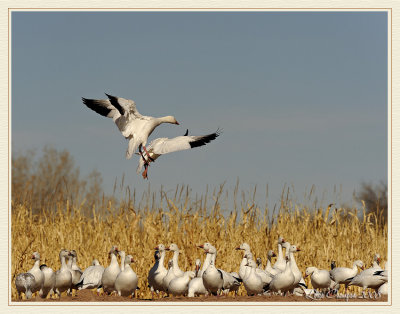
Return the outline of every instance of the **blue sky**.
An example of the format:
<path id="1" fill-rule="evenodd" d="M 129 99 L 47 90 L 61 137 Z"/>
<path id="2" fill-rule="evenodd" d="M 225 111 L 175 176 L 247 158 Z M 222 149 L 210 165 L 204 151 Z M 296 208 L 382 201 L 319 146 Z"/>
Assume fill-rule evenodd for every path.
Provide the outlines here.
<path id="1" fill-rule="evenodd" d="M 277 202 L 284 184 L 293 185 L 299 197 L 314 184 L 319 196 L 341 186 L 343 201 L 348 201 L 363 181 L 378 183 L 387 179 L 387 17 L 385 12 L 13 12 L 12 17 L 12 151 L 41 150 L 45 144 L 70 151 L 84 175 L 95 168 L 102 173 L 106 191 L 111 192 L 115 179 L 125 175 L 125 182 L 140 193 L 149 184 L 136 174 L 137 159 L 125 160 L 127 143 L 111 120 L 100 116 L 83 105 L 80 98 L 104 98 L 104 92 L 135 100 L 140 113 L 153 116 L 174 115 L 181 125 L 162 125 L 153 132 L 151 138 L 181 136 L 188 127 L 191 134 L 208 134 L 220 127 L 225 131 L 217 140 L 204 147 L 163 156 L 149 169 L 149 182 L 155 191 L 162 184 L 166 190 L 175 188 L 176 184 L 189 184 L 194 193 L 203 194 L 206 185 L 215 186 L 225 182 L 229 190 L 240 178 L 240 187 L 247 191 L 258 185 L 260 201 L 265 199 L 265 184 L 269 186 L 270 207 Z"/>

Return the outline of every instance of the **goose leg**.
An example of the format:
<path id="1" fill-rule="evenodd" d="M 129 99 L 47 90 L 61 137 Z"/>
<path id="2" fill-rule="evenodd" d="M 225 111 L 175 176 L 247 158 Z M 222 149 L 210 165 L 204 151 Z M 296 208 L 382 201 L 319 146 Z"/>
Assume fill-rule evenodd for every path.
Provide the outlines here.
<path id="1" fill-rule="evenodd" d="M 142 172 L 143 179 L 148 179 L 147 173 L 148 171 L 148 164 L 147 163 L 143 166 L 145 166 L 145 169 L 143 173 Z"/>
<path id="2" fill-rule="evenodd" d="M 154 163 L 154 159 L 151 158 L 150 155 L 147 150 L 145 146 L 143 146 L 143 148 L 148 157 L 149 161 L 153 161 Z"/>

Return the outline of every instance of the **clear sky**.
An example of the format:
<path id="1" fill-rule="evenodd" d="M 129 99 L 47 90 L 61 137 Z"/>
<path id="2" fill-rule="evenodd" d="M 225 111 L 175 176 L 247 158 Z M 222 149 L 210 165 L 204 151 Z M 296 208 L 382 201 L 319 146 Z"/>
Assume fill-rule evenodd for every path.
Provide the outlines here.
<path id="1" fill-rule="evenodd" d="M 140 192 L 150 184 L 155 191 L 162 184 L 166 190 L 175 188 L 176 184 L 189 184 L 194 193 L 204 193 L 206 184 L 216 186 L 225 181 L 229 190 L 240 178 L 240 187 L 246 191 L 258 185 L 261 201 L 265 198 L 265 184 L 269 185 L 271 206 L 278 201 L 284 183 L 293 185 L 299 197 L 314 184 L 318 194 L 341 187 L 344 201 L 349 200 L 362 181 L 378 183 L 387 179 L 387 14 L 381 12 L 104 12 L 13 12 L 12 17 L 12 150 L 17 151 L 34 148 L 40 151 L 46 143 L 69 151 L 84 175 L 95 168 L 102 173 L 105 190 L 111 192 L 116 176 L 119 180 L 124 173 L 126 183 Z M 219 127 L 225 131 L 218 139 L 204 147 L 163 156 L 149 169 L 149 182 L 136 173 L 137 159 L 125 160 L 125 152 L 128 144 L 112 121 L 90 110 L 82 104 L 81 98 L 105 98 L 104 92 L 135 100 L 140 113 L 153 116 L 175 115 L 181 126 L 164 124 L 154 131 L 150 138 L 182 136 L 186 129 L 193 135 L 211 133 Z"/>

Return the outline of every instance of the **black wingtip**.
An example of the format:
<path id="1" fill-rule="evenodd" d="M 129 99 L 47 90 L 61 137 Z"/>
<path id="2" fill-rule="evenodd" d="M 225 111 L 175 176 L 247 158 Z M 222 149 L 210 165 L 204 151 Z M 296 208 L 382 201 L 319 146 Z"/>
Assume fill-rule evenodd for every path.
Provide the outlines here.
<path id="1" fill-rule="evenodd" d="M 379 271 L 375 271 L 373 275 L 378 276 L 376 275 L 381 275 L 384 271 L 385 270 L 377 270 Z"/>
<path id="2" fill-rule="evenodd" d="M 304 287 L 306 289 L 307 289 L 307 285 L 303 283 L 299 283 L 298 285 Z"/>
<path id="3" fill-rule="evenodd" d="M 268 291 L 270 286 L 269 282 L 268 284 L 264 285 L 263 288 L 264 292 Z"/>
<path id="4" fill-rule="evenodd" d="M 182 136 L 188 136 L 188 129 L 187 129 L 184 135 Z"/>

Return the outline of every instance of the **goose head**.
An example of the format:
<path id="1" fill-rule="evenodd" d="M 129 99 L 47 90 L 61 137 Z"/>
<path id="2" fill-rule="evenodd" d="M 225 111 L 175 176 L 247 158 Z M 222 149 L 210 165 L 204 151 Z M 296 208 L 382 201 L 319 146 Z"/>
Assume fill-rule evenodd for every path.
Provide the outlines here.
<path id="1" fill-rule="evenodd" d="M 170 246 L 166 248 L 166 250 L 175 252 L 179 252 L 179 248 L 178 248 L 177 244 L 173 243 L 169 245 Z"/>
<path id="2" fill-rule="evenodd" d="M 278 239 L 278 244 L 279 244 L 283 245 L 281 244 L 285 243 L 285 239 L 283 237 L 279 236 Z"/>
<path id="3" fill-rule="evenodd" d="M 34 252 L 31 257 L 31 259 L 36 260 L 34 261 L 39 261 L 40 259 L 40 254 L 38 252 Z"/>
<path id="4" fill-rule="evenodd" d="M 154 248 L 156 250 L 161 252 L 166 250 L 165 246 L 162 244 L 160 244 Z"/>
<path id="5" fill-rule="evenodd" d="M 256 268 L 257 266 L 256 262 L 253 260 L 249 259 L 246 264 L 245 266 L 251 267 L 252 268 Z"/>
<path id="6" fill-rule="evenodd" d="M 195 276 L 197 276 L 200 269 L 201 263 L 200 259 L 196 259 L 195 264 Z"/>
<path id="7" fill-rule="evenodd" d="M 72 256 L 70 252 L 71 251 L 65 250 L 67 249 L 62 249 L 59 254 L 60 259 L 63 258 L 69 258 L 67 257 Z"/>
<path id="8" fill-rule="evenodd" d="M 96 266 L 100 265 L 99 261 L 96 259 L 95 258 L 92 262 L 92 266 Z"/>
<path id="9" fill-rule="evenodd" d="M 119 251 L 118 247 L 114 245 L 114 247 L 113 245 L 109 252 L 109 253 L 110 258 L 112 254 L 113 255 L 118 256 L 116 255 L 120 252 Z"/>
<path id="10" fill-rule="evenodd" d="M 134 262 L 134 260 L 132 256 L 130 255 L 126 255 L 124 261 L 125 265 L 129 265 Z"/>
<path id="11" fill-rule="evenodd" d="M 274 251 L 273 250 L 269 250 L 267 254 L 269 260 L 270 259 L 273 257 L 276 257 L 276 255 Z"/>
<path id="12" fill-rule="evenodd" d="M 313 274 L 317 269 L 316 267 L 309 267 L 306 269 L 305 276 L 305 277 L 309 277 L 308 276 Z"/>
<path id="13" fill-rule="evenodd" d="M 198 246 L 200 248 L 204 249 L 205 253 L 209 253 L 208 252 L 211 247 L 214 247 L 209 243 L 207 242 L 203 244 Z"/>
<path id="14" fill-rule="evenodd" d="M 169 123 L 179 125 L 179 124 L 174 116 L 166 116 L 162 118 L 162 121 L 166 123 Z"/>
<path id="15" fill-rule="evenodd" d="M 249 244 L 245 243 L 241 243 L 243 244 L 240 244 L 240 246 L 235 248 L 237 250 L 243 250 L 247 252 L 251 251 L 250 250 L 250 248 Z"/>
<path id="16" fill-rule="evenodd" d="M 354 263 L 354 265 L 363 270 L 364 270 L 364 263 L 360 260 L 356 260 Z"/>

